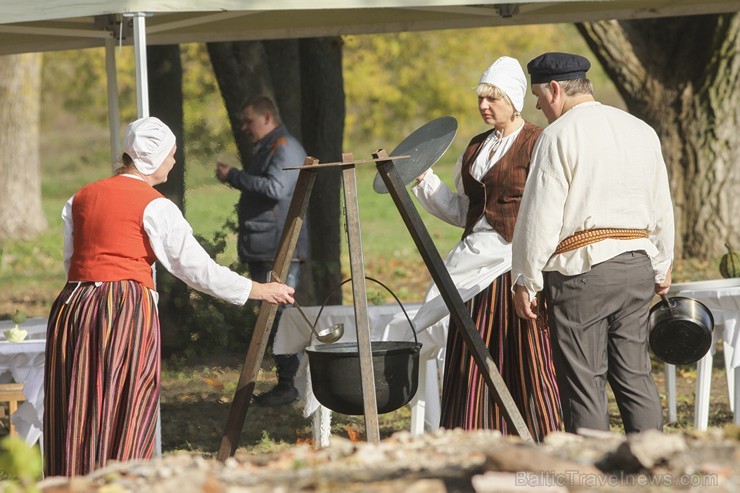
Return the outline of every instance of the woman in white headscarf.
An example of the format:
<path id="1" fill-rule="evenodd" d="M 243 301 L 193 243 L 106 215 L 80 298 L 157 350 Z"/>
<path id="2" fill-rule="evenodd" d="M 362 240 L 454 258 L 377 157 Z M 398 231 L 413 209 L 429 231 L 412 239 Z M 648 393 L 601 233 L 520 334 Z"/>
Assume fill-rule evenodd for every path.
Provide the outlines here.
<path id="1" fill-rule="evenodd" d="M 65 204 L 62 214 L 64 225 L 64 258 L 68 281 L 53 305 L 48 321 L 45 368 L 44 467 L 46 476 L 85 474 L 111 460 L 121 461 L 151 458 L 154 447 L 160 385 L 160 338 L 152 269 L 155 260 L 193 288 L 239 305 L 251 299 L 277 303 L 293 303 L 293 288 L 283 284 L 254 282 L 214 262 L 193 237 L 192 229 L 174 203 L 162 196 L 153 186 L 164 182 L 175 163 L 175 136 L 167 126 L 155 117 L 146 117 L 130 123 L 124 142 L 123 164 L 114 176 L 85 185 Z"/>
<path id="2" fill-rule="evenodd" d="M 426 210 L 443 221 L 464 228 L 462 238 L 446 259 L 445 263 L 471 315 L 534 439 L 540 442 L 548 432 L 561 429 L 560 401 L 555 381 L 546 316 L 541 316 L 535 321 L 526 321 L 518 318 L 514 310 L 511 293 L 511 239 L 529 168 L 532 149 L 542 129 L 524 121 L 521 115 L 527 82 L 520 64 L 511 57 L 500 57 L 484 72 L 477 87 L 478 109 L 484 121 L 491 129 L 474 137 L 458 161 L 455 170 L 455 193 L 430 170 L 419 178 L 412 191 Z M 497 429 L 507 434 L 507 425 L 458 330 L 451 326 L 447 336 L 440 425 L 446 428 L 481 429 Z M 436 288 L 432 287 L 413 323 L 418 330 L 437 322 L 448 314 Z"/>

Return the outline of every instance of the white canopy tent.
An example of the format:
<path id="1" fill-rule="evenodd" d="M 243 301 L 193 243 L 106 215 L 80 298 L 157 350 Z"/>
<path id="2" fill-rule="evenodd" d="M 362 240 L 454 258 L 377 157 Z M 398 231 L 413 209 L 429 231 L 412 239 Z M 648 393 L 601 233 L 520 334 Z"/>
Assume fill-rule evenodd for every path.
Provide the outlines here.
<path id="1" fill-rule="evenodd" d="M 473 4 L 466 0 L 123 0 L 81 1 L 77 0 L 0 0 L 0 54 L 103 46 L 107 38 L 118 36 L 121 17 L 141 12 L 152 14 L 146 21 L 148 42 L 152 44 L 291 38 L 303 37 L 529 24 L 589 21 L 601 19 L 630 19 L 739 11 L 740 3 L 736 0 L 537 0 L 523 1 L 501 0 L 478 0 Z M 124 22 L 123 43 L 131 43 L 133 39 Z"/>
<path id="2" fill-rule="evenodd" d="M 740 11 L 739 0 L 532 0 L 528 1 L 478 0 L 473 5 L 463 0 L 120 0 L 34 0 L 22 2 L 17 0 L 0 0 L 0 55 L 105 46 L 107 50 L 108 83 L 112 154 L 114 161 L 119 154 L 117 93 L 114 49 L 117 44 L 134 45 L 136 65 L 138 116 L 147 116 L 149 111 L 145 48 L 147 44 L 174 44 L 178 43 L 274 39 L 408 31 L 591 21 L 602 19 L 633 19 Z"/>

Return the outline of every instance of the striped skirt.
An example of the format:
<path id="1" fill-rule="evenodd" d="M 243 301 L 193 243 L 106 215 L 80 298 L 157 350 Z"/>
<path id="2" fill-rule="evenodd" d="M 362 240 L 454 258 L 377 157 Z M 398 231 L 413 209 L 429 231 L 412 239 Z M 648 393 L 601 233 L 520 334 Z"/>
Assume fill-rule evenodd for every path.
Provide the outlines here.
<path id="1" fill-rule="evenodd" d="M 526 321 L 518 318 L 514 309 L 511 291 L 511 274 L 507 272 L 498 278 L 485 290 L 466 303 L 470 314 L 534 440 L 541 441 L 547 433 L 562 429 L 561 407 L 554 373 L 546 311 L 541 309 L 537 321 Z M 505 434 L 509 433 L 508 427 L 501 411 L 489 393 L 489 389 L 479 369 L 459 332 L 451 321 L 446 349 L 441 418 L 441 426 L 448 429 L 456 428 L 471 429 L 496 429 Z"/>
<path id="2" fill-rule="evenodd" d="M 43 444 L 45 476 L 61 475 L 65 476 L 82 475 L 102 466 L 109 460 L 121 461 L 150 458 L 153 454 L 160 385 L 160 355 L 159 324 L 155 303 L 150 291 L 134 280 L 98 283 L 68 283 L 54 303 L 49 318 L 47 333 L 44 404 L 45 408 Z"/>

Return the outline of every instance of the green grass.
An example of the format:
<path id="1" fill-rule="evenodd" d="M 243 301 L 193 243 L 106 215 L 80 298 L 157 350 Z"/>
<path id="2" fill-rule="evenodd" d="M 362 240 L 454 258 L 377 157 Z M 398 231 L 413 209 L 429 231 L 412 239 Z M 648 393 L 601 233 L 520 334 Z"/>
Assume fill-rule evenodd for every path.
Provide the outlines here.
<path id="1" fill-rule="evenodd" d="M 45 120 L 42 130 L 43 140 L 41 148 L 42 206 L 48 222 L 48 230 L 29 241 L 6 241 L 0 245 L 0 318 L 7 318 L 19 308 L 31 316 L 46 316 L 52 302 L 65 280 L 62 262 L 62 231 L 60 214 L 63 204 L 75 191 L 88 182 L 111 175 L 107 124 L 78 121 L 69 113 L 58 111 L 58 117 Z M 376 172 L 374 164 L 357 165 L 357 185 L 364 260 L 367 274 L 392 283 L 403 301 L 422 299 L 430 278 L 411 238 L 390 196 L 373 192 L 372 185 Z M 225 222 L 236 217 L 235 206 L 240 193 L 216 181 L 214 176 L 215 156 L 189 158 L 187 162 L 185 206 L 186 215 L 196 234 L 209 238 L 224 227 Z M 719 277 L 717 258 L 678 260 L 674 273 L 674 282 L 715 278 Z M 421 216 L 442 257 L 446 255 L 459 239 L 461 229 L 448 225 L 426 213 L 414 199 Z M 451 184 L 454 162 L 467 141 L 468 135 L 458 135 L 451 148 L 433 167 L 446 183 Z M 216 260 L 228 265 L 236 260 L 236 236 L 231 235 L 226 251 Z M 349 276 L 347 245 L 344 236 L 341 259 L 345 278 Z M 379 302 L 392 301 L 381 292 Z M 356 155 L 357 160 L 371 157 Z M 368 292 L 374 296 L 371 285 Z"/>
<path id="2" fill-rule="evenodd" d="M 417 249 L 390 195 L 376 193 L 371 186 L 377 173 L 375 165 L 357 165 L 358 206 L 360 211 L 360 218 L 363 252 L 365 256 L 375 256 L 387 259 L 417 256 Z M 447 224 L 427 213 L 414 199 L 415 205 L 439 251 L 444 258 L 459 239 L 462 230 Z M 435 171 L 443 177 L 448 183 L 452 183 L 452 171 L 456 156 L 450 151 L 435 166 Z M 346 243 L 346 236 L 342 241 Z"/>
<path id="3" fill-rule="evenodd" d="M 358 202 L 362 232 L 363 252 L 368 256 L 386 258 L 416 256 L 416 248 L 389 194 L 376 194 L 371 186 L 377 171 L 373 164 L 361 164 L 356 167 Z M 235 205 L 239 198 L 239 192 L 216 181 L 214 177 L 215 156 L 210 159 L 188 161 L 186 179 L 186 215 L 195 232 L 208 237 L 221 228 L 226 220 L 236 218 Z M 445 256 L 458 240 L 462 230 L 446 224 L 431 216 L 419 207 L 418 209 L 441 254 Z M 448 183 L 452 183 L 452 169 L 458 152 L 451 150 L 435 165 L 435 169 Z M 224 256 L 224 260 L 235 260 L 235 249 L 231 255 Z M 345 255 L 347 250 L 346 236 L 342 238 Z M 342 214 L 340 220 L 343 226 L 345 218 Z M 358 157 L 356 159 L 365 159 L 371 156 Z"/>

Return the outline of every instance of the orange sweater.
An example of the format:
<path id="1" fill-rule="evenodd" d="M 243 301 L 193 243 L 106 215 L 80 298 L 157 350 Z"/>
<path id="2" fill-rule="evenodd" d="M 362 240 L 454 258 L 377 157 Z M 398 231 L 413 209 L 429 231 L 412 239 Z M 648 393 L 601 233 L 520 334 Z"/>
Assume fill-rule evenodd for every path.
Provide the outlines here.
<path id="1" fill-rule="evenodd" d="M 68 276 L 69 281 L 105 281 L 134 280 L 154 290 L 151 266 L 156 259 L 143 226 L 143 212 L 149 202 L 163 196 L 144 181 L 123 176 L 114 176 L 86 185 L 75 194 L 72 206 L 74 248 Z"/>

